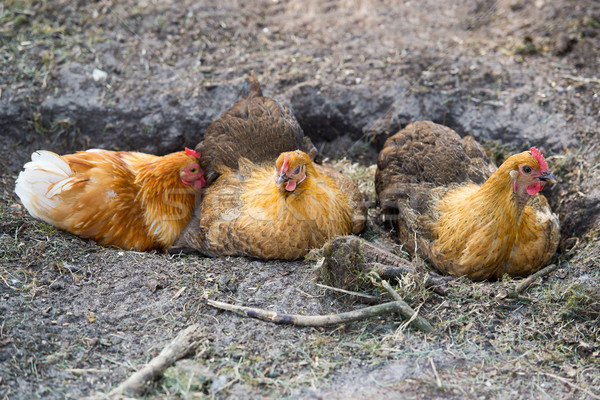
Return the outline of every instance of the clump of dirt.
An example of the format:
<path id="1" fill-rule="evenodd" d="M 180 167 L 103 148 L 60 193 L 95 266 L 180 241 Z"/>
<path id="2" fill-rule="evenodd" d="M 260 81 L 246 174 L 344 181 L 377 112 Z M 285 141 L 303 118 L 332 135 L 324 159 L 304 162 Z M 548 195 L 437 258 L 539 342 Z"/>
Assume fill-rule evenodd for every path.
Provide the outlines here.
<path id="1" fill-rule="evenodd" d="M 365 275 L 369 272 L 366 266 L 367 261 L 361 250 L 361 239 L 354 237 L 348 237 L 346 238 L 337 238 L 325 244 L 321 251 L 323 259 L 320 268 L 320 272 L 321 280 L 327 284 L 339 288 L 357 291 L 369 291 L 373 288 L 369 280 Z"/>

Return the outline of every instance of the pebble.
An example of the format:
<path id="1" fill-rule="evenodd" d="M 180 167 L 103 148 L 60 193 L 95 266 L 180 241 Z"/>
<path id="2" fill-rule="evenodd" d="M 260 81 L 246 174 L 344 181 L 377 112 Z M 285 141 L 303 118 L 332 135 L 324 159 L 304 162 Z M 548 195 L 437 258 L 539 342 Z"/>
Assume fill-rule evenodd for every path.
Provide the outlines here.
<path id="1" fill-rule="evenodd" d="M 100 81 L 106 80 L 106 79 L 108 75 L 105 71 L 95 68 L 92 73 L 92 76 L 93 80 L 97 82 Z"/>

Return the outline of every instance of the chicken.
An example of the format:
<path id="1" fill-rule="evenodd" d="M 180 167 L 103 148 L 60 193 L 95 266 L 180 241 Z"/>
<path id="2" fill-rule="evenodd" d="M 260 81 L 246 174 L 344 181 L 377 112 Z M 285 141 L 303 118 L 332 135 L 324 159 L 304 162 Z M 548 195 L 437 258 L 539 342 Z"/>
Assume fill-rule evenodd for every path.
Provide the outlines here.
<path id="1" fill-rule="evenodd" d="M 548 181 L 555 182 L 543 156 L 536 148 L 511 156 L 496 170 L 489 162 L 484 152 L 472 137 L 461 138 L 449 128 L 425 120 L 411 124 L 388 139 L 379 155 L 376 176 L 376 189 L 385 219 L 392 221 L 397 228 L 400 242 L 411 252 L 416 251 L 426 258 L 441 272 L 457 276 L 466 276 L 474 280 L 498 279 L 506 274 L 516 277 L 529 275 L 550 262 L 559 242 L 559 220 L 552 212 L 545 197 L 539 193 Z"/>
<path id="2" fill-rule="evenodd" d="M 242 157 L 246 158 L 255 163 L 273 162 L 280 153 L 299 149 L 309 154 L 313 160 L 320 162 L 316 149 L 309 138 L 305 136 L 295 117 L 285 105 L 270 97 L 264 97 L 254 72 L 250 73 L 243 98 L 236 103 L 209 126 L 206 131 L 203 139 L 198 145 L 195 150 L 203 155 L 200 164 L 204 171 L 208 185 L 226 168 L 233 169 L 238 169 L 238 160 Z"/>
<path id="3" fill-rule="evenodd" d="M 202 154 L 201 166 L 205 171 L 208 185 L 192 218 L 170 251 L 174 252 L 196 250 L 210 256 L 233 255 L 254 257 L 264 259 L 296 259 L 303 256 L 312 248 L 320 247 L 332 236 L 362 231 L 366 222 L 366 208 L 357 186 L 329 165 L 321 165 L 320 157 L 310 139 L 305 136 L 294 116 L 286 106 L 271 98 L 263 96 L 254 72 L 248 78 L 247 94 L 209 126 L 203 139 L 195 149 Z M 278 174 L 274 178 L 274 168 Z"/>
<path id="4" fill-rule="evenodd" d="M 334 236 L 360 232 L 365 227 L 366 209 L 357 185 L 330 166 L 314 164 L 307 153 L 296 150 L 280 154 L 274 164 L 257 164 L 245 158 L 238 159 L 238 168 L 226 171 L 204 191 L 202 201 L 198 210 L 198 220 L 191 222 L 193 229 L 186 230 L 179 240 L 206 255 L 213 256 L 227 255 L 238 256 L 249 256 L 264 259 L 283 259 L 292 260 L 302 257 L 312 248 L 321 247 L 326 241 Z"/>
<path id="5" fill-rule="evenodd" d="M 32 154 L 32 160 L 25 165 L 16 182 L 15 191 L 30 214 L 34 217 L 84 238 L 95 240 L 98 244 L 142 251 L 155 249 L 166 250 L 178 236 L 192 215 L 195 203 L 196 192 L 205 185 L 204 173 L 199 166 L 200 155 L 193 150 L 187 149 L 161 157 L 135 152 L 121 152 L 98 150 L 90 150 L 62 156 L 48 151 L 37 151 Z"/>

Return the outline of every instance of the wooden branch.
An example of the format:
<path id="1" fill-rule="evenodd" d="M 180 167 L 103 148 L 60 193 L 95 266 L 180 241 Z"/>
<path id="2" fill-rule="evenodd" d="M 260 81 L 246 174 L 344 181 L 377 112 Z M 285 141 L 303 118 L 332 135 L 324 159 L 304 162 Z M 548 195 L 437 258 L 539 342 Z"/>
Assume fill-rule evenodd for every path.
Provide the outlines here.
<path id="1" fill-rule="evenodd" d="M 577 76 L 569 75 L 567 74 L 562 76 L 565 78 L 579 83 L 590 84 L 600 84 L 600 79 L 596 78 L 589 78 Z"/>
<path id="2" fill-rule="evenodd" d="M 507 297 L 512 298 L 517 298 L 524 291 L 535 281 L 540 278 L 545 276 L 553 272 L 559 268 L 559 264 L 552 264 L 538 271 L 532 275 L 522 280 L 519 284 L 515 286 L 514 290 L 508 293 Z"/>
<path id="3" fill-rule="evenodd" d="M 316 283 L 315 285 L 322 288 L 341 293 L 353 296 L 360 298 L 363 303 L 370 304 L 375 304 L 379 303 L 380 299 L 379 297 L 357 292 L 347 290 L 343 289 L 322 284 Z"/>
<path id="4" fill-rule="evenodd" d="M 398 313 L 406 319 L 410 321 L 412 320 L 411 324 L 416 328 L 422 331 L 427 332 L 433 332 L 433 326 L 424 318 L 416 313 L 416 311 L 405 302 L 400 296 L 391 286 L 387 281 L 381 280 L 382 285 L 390 294 L 398 305 Z"/>
<path id="5" fill-rule="evenodd" d="M 147 382 L 152 381 L 162 374 L 162 372 L 176 361 L 184 357 L 197 347 L 201 339 L 200 324 L 195 324 L 182 331 L 154 358 L 140 370 L 135 373 L 108 394 L 114 396 L 122 394 L 131 395 L 140 395 L 147 386 Z"/>
<path id="6" fill-rule="evenodd" d="M 278 324 L 299 326 L 306 327 L 320 327 L 351 322 L 391 313 L 400 313 L 401 305 L 396 301 L 368 307 L 358 310 L 338 314 L 310 316 L 280 314 L 276 312 L 255 308 L 235 305 L 208 299 L 207 303 L 216 308 L 240 313 L 246 316 Z"/>

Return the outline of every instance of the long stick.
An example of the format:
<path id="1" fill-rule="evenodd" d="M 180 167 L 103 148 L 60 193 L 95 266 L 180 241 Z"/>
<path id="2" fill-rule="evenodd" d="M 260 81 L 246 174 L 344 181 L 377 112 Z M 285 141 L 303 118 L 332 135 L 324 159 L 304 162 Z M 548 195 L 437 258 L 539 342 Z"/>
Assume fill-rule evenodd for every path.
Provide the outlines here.
<path id="1" fill-rule="evenodd" d="M 517 285 L 516 285 L 514 290 L 508 293 L 508 298 L 516 298 L 524 291 L 535 281 L 540 278 L 545 276 L 553 272 L 559 268 L 559 264 L 551 264 L 523 280 Z"/>
<path id="2" fill-rule="evenodd" d="M 310 316 L 280 314 L 276 312 L 255 308 L 235 305 L 208 299 L 207 303 L 212 306 L 220 309 L 237 312 L 246 316 L 278 324 L 300 326 L 320 327 L 351 322 L 391 313 L 400 313 L 401 305 L 396 301 L 368 307 L 353 311 L 338 314 Z"/>
<path id="3" fill-rule="evenodd" d="M 198 345 L 201 338 L 200 324 L 194 324 L 182 331 L 154 358 L 145 366 L 140 370 L 135 373 L 108 394 L 111 396 L 122 394 L 132 395 L 141 394 L 149 381 L 156 379 L 167 368 L 176 361 L 184 357 L 192 351 Z"/>
<path id="4" fill-rule="evenodd" d="M 317 283 L 315 285 L 322 288 L 341 293 L 361 298 L 363 303 L 371 304 L 375 304 L 380 301 L 379 297 L 357 292 L 347 290 L 335 287 Z"/>
<path id="5" fill-rule="evenodd" d="M 398 305 L 399 310 L 398 313 L 408 320 L 412 320 L 412 324 L 416 328 L 422 331 L 427 332 L 432 332 L 433 328 L 431 324 L 424 318 L 416 313 L 416 311 L 405 302 L 400 296 L 391 286 L 387 281 L 381 280 L 382 285 L 390 294 Z"/>
<path id="6" fill-rule="evenodd" d="M 595 78 L 591 78 L 579 77 L 571 75 L 564 75 L 564 78 L 578 82 L 589 84 L 590 83 L 596 84 L 600 84 L 600 79 Z"/>

